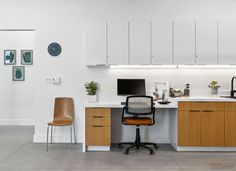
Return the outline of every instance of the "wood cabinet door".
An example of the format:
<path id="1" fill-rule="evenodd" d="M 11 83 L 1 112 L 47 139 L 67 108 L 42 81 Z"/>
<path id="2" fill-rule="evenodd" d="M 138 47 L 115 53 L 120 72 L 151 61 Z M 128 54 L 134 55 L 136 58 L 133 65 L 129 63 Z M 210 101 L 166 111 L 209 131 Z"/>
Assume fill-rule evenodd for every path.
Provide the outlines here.
<path id="1" fill-rule="evenodd" d="M 111 145 L 110 130 L 110 126 L 103 126 L 99 125 L 96 125 L 92 126 L 87 126 L 86 129 L 86 146 L 109 146 Z"/>
<path id="2" fill-rule="evenodd" d="M 174 23 L 174 64 L 180 65 L 189 64 L 195 64 L 195 22 L 193 21 L 178 21 Z"/>
<path id="3" fill-rule="evenodd" d="M 107 39 L 108 43 L 107 44 L 108 58 L 107 56 L 108 61 L 108 65 L 128 65 L 128 42 L 128 22 L 110 22 L 108 23 L 107 32 Z"/>
<path id="4" fill-rule="evenodd" d="M 222 147 L 225 145 L 224 141 L 225 137 L 224 132 L 225 124 L 224 111 L 223 111 L 204 110 L 201 113 L 201 146 L 207 146 Z"/>
<path id="5" fill-rule="evenodd" d="M 169 64 L 167 65 L 173 64 L 173 23 L 170 21 L 161 21 L 157 22 L 152 22 L 151 25 L 151 54 L 152 64 Z"/>
<path id="6" fill-rule="evenodd" d="M 106 35 L 106 23 L 104 22 L 89 22 L 86 24 L 85 37 L 85 58 L 86 64 L 87 66 L 106 65 L 107 52 L 106 54 L 107 49 L 106 46 L 107 46 Z"/>
<path id="7" fill-rule="evenodd" d="M 218 60 L 217 59 L 217 35 L 217 21 L 197 21 L 196 24 L 196 63 L 199 64 L 209 64 L 213 65 L 217 64 Z"/>
<path id="8" fill-rule="evenodd" d="M 133 65 L 150 64 L 151 57 L 150 46 L 150 37 L 151 39 L 150 30 L 150 22 L 130 22 L 130 45 L 130 64 Z"/>
<path id="9" fill-rule="evenodd" d="M 236 110 L 226 110 L 225 113 L 225 146 L 230 147 L 236 147 Z"/>
<path id="10" fill-rule="evenodd" d="M 200 146 L 200 129 L 200 114 L 201 114 L 200 110 L 190 110 L 188 111 L 179 111 L 178 114 L 178 146 Z"/>

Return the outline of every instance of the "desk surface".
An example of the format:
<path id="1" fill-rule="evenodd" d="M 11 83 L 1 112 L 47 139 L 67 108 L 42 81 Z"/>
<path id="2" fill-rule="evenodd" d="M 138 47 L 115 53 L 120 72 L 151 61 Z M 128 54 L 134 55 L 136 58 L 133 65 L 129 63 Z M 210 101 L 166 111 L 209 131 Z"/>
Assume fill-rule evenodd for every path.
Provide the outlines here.
<path id="1" fill-rule="evenodd" d="M 155 108 L 161 108 L 166 109 L 170 108 L 175 109 L 173 108 L 178 108 L 178 102 L 181 101 L 201 101 L 218 102 L 236 102 L 236 99 L 227 98 L 213 97 L 183 97 L 179 98 L 170 98 L 171 103 L 167 104 L 161 104 L 157 103 L 155 104 Z M 100 107 L 117 108 L 121 108 L 125 105 L 121 105 L 120 102 L 100 102 L 96 103 L 88 103 L 84 104 L 84 107 Z"/>
<path id="2" fill-rule="evenodd" d="M 101 107 L 116 108 L 123 108 L 124 105 L 121 105 L 120 102 L 104 102 L 102 103 L 88 103 L 84 104 L 84 107 L 94 107 L 92 108 L 97 107 Z M 176 102 L 172 102 L 168 104 L 160 104 L 156 103 L 155 106 L 155 108 L 167 108 L 165 109 L 172 108 L 178 108 L 178 106 Z"/>

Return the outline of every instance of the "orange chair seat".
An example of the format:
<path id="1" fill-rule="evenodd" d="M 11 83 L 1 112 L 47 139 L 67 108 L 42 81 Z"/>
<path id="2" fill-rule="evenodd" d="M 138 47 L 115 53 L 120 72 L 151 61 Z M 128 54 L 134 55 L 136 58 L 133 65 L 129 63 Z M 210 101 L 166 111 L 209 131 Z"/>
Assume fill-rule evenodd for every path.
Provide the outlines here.
<path id="1" fill-rule="evenodd" d="M 147 117 L 141 117 L 137 118 L 129 117 L 124 117 L 123 120 L 125 124 L 130 125 L 152 125 L 153 122 L 151 118 Z"/>
<path id="2" fill-rule="evenodd" d="M 71 125 L 72 124 L 72 120 L 55 120 L 51 122 L 48 122 L 48 125 L 53 126 L 64 126 Z"/>

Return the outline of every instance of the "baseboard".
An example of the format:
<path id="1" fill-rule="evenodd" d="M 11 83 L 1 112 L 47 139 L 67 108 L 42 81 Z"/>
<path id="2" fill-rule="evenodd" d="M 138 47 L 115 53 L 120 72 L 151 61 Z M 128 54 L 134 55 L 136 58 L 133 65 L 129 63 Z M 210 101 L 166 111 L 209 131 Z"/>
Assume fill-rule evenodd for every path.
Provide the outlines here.
<path id="1" fill-rule="evenodd" d="M 0 119 L 0 125 L 35 125 L 35 120 L 33 119 Z"/>
<path id="2" fill-rule="evenodd" d="M 236 151 L 236 147 L 183 147 L 177 146 L 176 150 L 179 151 L 197 151 L 216 152 L 214 151 L 223 152 L 234 152 Z"/>
<path id="3" fill-rule="evenodd" d="M 68 134 L 58 134 L 53 136 L 53 142 L 56 143 L 71 143 L 70 136 L 69 132 Z M 33 138 L 33 142 L 36 143 L 46 143 L 46 134 L 34 134 Z M 82 136 L 78 136 L 78 134 L 76 137 L 77 143 L 81 143 L 83 142 L 83 138 Z M 73 140 L 74 143 L 74 136 L 72 140 Z M 50 138 L 49 136 L 49 140 L 50 142 Z"/>

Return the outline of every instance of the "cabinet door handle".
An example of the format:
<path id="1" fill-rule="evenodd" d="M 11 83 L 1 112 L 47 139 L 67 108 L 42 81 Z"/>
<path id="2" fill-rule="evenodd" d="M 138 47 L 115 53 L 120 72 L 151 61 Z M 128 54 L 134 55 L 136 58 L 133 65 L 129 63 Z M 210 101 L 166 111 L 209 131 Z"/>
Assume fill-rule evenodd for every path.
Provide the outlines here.
<path id="1" fill-rule="evenodd" d="M 213 112 L 213 110 L 203 110 L 203 112 Z"/>
<path id="2" fill-rule="evenodd" d="M 103 116 L 93 116 L 93 118 L 103 118 Z"/>
<path id="3" fill-rule="evenodd" d="M 200 110 L 190 110 L 190 112 L 200 112 Z"/>
<path id="4" fill-rule="evenodd" d="M 104 127 L 101 125 L 93 125 L 93 127 Z"/>

